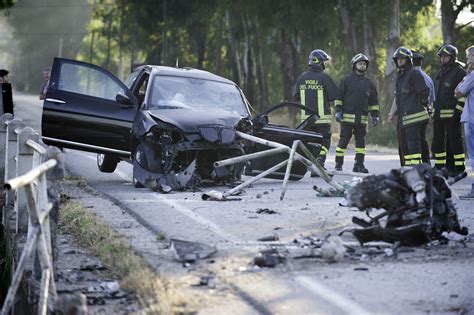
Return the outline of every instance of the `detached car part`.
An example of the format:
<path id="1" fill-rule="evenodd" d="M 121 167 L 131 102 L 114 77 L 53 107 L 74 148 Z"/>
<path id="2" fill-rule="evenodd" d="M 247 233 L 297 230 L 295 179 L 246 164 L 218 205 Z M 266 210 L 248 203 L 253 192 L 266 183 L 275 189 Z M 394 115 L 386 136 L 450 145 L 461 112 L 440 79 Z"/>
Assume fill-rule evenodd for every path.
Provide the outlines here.
<path id="1" fill-rule="evenodd" d="M 372 241 L 399 242 L 403 245 L 419 245 L 433 240 L 442 239 L 442 232 L 455 232 L 461 235 L 468 235 L 468 228 L 460 226 L 455 205 L 452 201 L 452 193 L 448 182 L 441 171 L 426 164 L 422 164 L 417 166 L 395 169 L 386 174 L 368 176 L 346 192 L 346 198 L 349 206 L 357 207 L 360 211 L 366 211 L 368 216 L 371 209 L 385 209 L 383 213 L 367 221 L 353 216 L 353 223 L 363 227 L 350 230 L 361 244 Z M 383 226 L 382 219 L 386 220 Z"/>

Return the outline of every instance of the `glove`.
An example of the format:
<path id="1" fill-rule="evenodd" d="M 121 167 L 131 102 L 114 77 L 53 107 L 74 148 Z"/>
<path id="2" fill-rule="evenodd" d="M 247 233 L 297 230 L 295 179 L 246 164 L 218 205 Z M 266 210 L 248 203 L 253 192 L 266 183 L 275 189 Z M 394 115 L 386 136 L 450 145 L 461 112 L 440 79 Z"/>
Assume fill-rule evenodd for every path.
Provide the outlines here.
<path id="1" fill-rule="evenodd" d="M 428 104 L 428 106 L 426 107 L 428 114 L 430 117 L 431 118 L 432 118 L 434 113 L 432 104 Z"/>
<path id="2" fill-rule="evenodd" d="M 372 124 L 373 126 L 377 126 L 379 122 L 380 118 L 379 120 L 379 117 L 372 117 Z"/>
<path id="3" fill-rule="evenodd" d="M 337 122 L 342 122 L 343 118 L 343 113 L 341 112 L 337 112 L 336 111 L 335 116 Z"/>

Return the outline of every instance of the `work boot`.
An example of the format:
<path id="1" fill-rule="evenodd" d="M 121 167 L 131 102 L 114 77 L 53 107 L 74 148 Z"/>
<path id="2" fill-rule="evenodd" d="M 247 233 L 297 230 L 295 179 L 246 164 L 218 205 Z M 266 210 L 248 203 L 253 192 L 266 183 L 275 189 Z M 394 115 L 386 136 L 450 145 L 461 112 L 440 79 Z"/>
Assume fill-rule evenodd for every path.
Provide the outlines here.
<path id="1" fill-rule="evenodd" d="M 342 171 L 343 170 L 342 165 L 343 164 L 339 164 L 337 163 L 334 169 L 336 171 Z"/>
<path id="2" fill-rule="evenodd" d="M 367 170 L 363 164 L 361 165 L 355 164 L 352 171 L 358 173 L 369 173 L 368 168 Z"/>

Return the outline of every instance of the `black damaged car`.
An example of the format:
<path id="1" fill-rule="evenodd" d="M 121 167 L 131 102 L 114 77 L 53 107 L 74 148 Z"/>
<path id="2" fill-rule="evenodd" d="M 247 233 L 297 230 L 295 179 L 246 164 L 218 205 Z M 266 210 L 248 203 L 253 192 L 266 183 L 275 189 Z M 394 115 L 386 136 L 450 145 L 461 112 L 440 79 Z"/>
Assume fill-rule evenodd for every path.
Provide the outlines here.
<path id="1" fill-rule="evenodd" d="M 229 181 L 239 179 L 244 169 L 243 164 L 217 168 L 212 165 L 215 161 L 267 149 L 262 145 L 246 142 L 236 136 L 236 130 L 274 141 L 289 145 L 296 139 L 300 139 L 317 153 L 321 139 L 320 134 L 303 130 L 306 122 L 295 128 L 268 123 L 268 116 L 272 111 L 293 106 L 302 109 L 301 105 L 294 103 L 282 103 L 257 116 L 252 116 L 249 104 L 240 88 L 232 81 L 202 70 L 156 66 L 142 66 L 133 71 L 124 83 L 106 70 L 94 65 L 69 59 L 55 58 L 48 90 L 44 101 L 42 123 L 42 137 L 47 144 L 97 153 L 98 169 L 103 172 L 113 172 L 120 160 L 125 160 L 133 163 L 133 179 L 135 187 L 186 189 L 202 180 Z M 254 160 L 245 167 L 246 173 L 250 175 L 258 174 L 286 158 L 284 154 Z M 298 180 L 306 174 L 306 167 L 298 162 L 293 166 L 291 179 Z M 284 169 L 270 175 L 274 178 L 283 178 Z"/>

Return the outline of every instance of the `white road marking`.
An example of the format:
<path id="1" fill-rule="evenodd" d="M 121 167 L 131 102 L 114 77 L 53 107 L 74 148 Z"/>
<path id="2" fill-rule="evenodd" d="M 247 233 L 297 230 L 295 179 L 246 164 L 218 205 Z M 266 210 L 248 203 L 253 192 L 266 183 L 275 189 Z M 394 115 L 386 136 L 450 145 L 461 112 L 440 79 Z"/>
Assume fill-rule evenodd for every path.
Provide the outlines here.
<path id="1" fill-rule="evenodd" d="M 320 283 L 315 280 L 310 278 L 306 276 L 297 276 L 295 279 L 301 286 L 307 289 L 313 293 L 329 302 L 347 314 L 356 315 L 362 315 L 373 314 L 366 310 L 354 302 L 346 298 L 335 291 Z"/>
<path id="2" fill-rule="evenodd" d="M 205 226 L 210 230 L 221 237 L 229 241 L 235 243 L 239 243 L 238 239 L 226 232 L 220 227 L 212 221 L 196 213 L 190 209 L 180 204 L 176 201 L 168 198 L 164 195 L 160 195 L 157 193 L 153 193 L 152 196 L 158 200 L 170 206 L 176 210 L 187 216 L 198 223 Z"/>
<path id="3" fill-rule="evenodd" d="M 190 209 L 180 204 L 176 200 L 168 199 L 165 195 L 161 195 L 157 193 L 151 193 L 150 195 L 156 199 L 180 212 L 196 222 L 204 226 L 210 230 L 224 239 L 231 242 L 236 243 L 240 242 L 238 239 L 226 232 L 220 227 L 216 224 L 210 220 L 196 213 Z M 113 173 L 127 181 L 131 181 L 130 176 L 118 170 Z M 95 160 L 95 158 L 89 155 L 84 153 L 78 152 L 78 154 L 82 155 L 90 159 Z"/>

